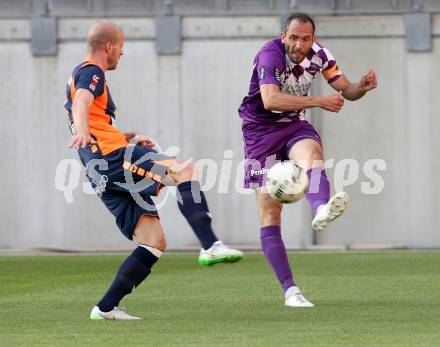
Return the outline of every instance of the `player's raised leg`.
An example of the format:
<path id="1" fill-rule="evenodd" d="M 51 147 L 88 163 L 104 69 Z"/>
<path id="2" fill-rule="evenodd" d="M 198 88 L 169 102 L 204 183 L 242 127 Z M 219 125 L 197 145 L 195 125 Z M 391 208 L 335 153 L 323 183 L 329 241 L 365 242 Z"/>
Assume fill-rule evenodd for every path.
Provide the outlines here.
<path id="1" fill-rule="evenodd" d="M 217 238 L 212 228 L 212 221 L 205 195 L 201 189 L 196 168 L 193 166 L 176 160 L 170 166 L 169 175 L 174 183 L 177 185 L 177 196 L 179 209 L 188 222 L 201 243 L 202 247 L 198 260 L 200 265 L 210 265 L 221 262 L 236 262 L 243 258 L 243 253 L 238 250 L 230 248 Z"/>
<path id="2" fill-rule="evenodd" d="M 260 236 L 262 249 L 285 294 L 285 305 L 293 307 L 312 307 L 314 305 L 304 298 L 301 292 L 294 281 L 285 246 L 281 236 L 281 218 L 282 204 L 277 202 L 261 189 L 256 190 L 261 227 Z"/>
<path id="3" fill-rule="evenodd" d="M 118 307 L 121 300 L 127 295 L 133 292 L 144 280 L 150 273 L 152 268 L 164 251 L 166 247 L 166 243 L 163 231 L 158 217 L 152 216 L 142 215 L 139 220 L 133 233 L 133 237 L 139 244 L 137 248 L 127 258 L 121 266 L 112 284 L 102 299 L 93 309 L 90 316 L 91 320 L 101 320 L 105 319 L 116 320 L 135 320 L 139 318 L 128 314 Z"/>
<path id="4" fill-rule="evenodd" d="M 312 229 L 319 231 L 324 230 L 328 223 L 334 220 L 343 214 L 348 204 L 348 194 L 344 192 L 339 192 L 330 199 L 330 185 L 323 166 L 324 159 L 321 144 L 312 139 L 305 139 L 295 143 L 289 151 L 289 159 L 297 161 L 306 171 L 309 181 L 309 186 L 306 195 L 312 209 L 314 217 L 312 223 Z"/>

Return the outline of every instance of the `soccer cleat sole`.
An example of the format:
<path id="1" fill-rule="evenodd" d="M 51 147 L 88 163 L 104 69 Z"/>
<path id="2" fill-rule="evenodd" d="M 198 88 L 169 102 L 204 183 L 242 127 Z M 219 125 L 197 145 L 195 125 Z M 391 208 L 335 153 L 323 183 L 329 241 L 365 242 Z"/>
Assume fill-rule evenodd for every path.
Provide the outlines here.
<path id="1" fill-rule="evenodd" d="M 226 263 L 231 263 L 236 262 L 242 259 L 243 257 L 244 256 L 234 255 L 229 255 L 231 256 L 220 257 L 212 259 L 210 259 L 199 257 L 198 261 L 200 265 L 204 266 L 208 266 L 223 262 Z"/>
<path id="2" fill-rule="evenodd" d="M 342 192 L 335 195 L 329 202 L 330 210 L 328 218 L 316 222 L 312 224 L 312 228 L 317 231 L 323 231 L 329 222 L 333 221 L 342 215 L 345 211 L 348 205 L 348 196 L 346 193 Z"/>

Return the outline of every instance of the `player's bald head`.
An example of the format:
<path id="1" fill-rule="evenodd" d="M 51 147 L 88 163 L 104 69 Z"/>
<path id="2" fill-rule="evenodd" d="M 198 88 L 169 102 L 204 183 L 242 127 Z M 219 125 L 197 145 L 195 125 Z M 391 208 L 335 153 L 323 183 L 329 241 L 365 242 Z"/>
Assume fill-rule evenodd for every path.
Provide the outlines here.
<path id="1" fill-rule="evenodd" d="M 102 49 L 108 43 L 116 44 L 119 40 L 123 39 L 123 32 L 121 28 L 116 24 L 110 21 L 106 20 L 102 20 L 95 23 L 90 29 L 88 33 L 87 39 L 88 47 L 90 51 L 96 51 Z"/>

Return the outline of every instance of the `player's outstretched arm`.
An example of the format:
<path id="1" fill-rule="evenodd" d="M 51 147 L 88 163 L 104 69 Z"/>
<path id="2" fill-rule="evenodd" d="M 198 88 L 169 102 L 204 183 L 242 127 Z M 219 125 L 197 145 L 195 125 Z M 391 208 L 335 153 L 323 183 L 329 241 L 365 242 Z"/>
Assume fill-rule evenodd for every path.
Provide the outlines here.
<path id="1" fill-rule="evenodd" d="M 88 126 L 88 122 L 89 108 L 93 101 L 94 97 L 92 93 L 85 89 L 78 89 L 74 98 L 72 108 L 72 116 L 76 133 L 72 138 L 69 145 L 70 148 L 78 149 L 80 147 L 84 148 L 90 144 L 94 144 L 97 143 L 90 134 Z"/>
<path id="2" fill-rule="evenodd" d="M 361 79 L 359 83 L 351 83 L 345 75 L 343 75 L 338 79 L 330 85 L 336 90 L 342 92 L 342 96 L 346 99 L 353 101 L 357 100 L 364 96 L 367 92 L 377 87 L 377 80 L 375 72 L 373 70 L 369 70 Z"/>
<path id="3" fill-rule="evenodd" d="M 297 96 L 285 93 L 281 91 L 279 86 L 275 84 L 263 84 L 259 86 L 262 99 L 265 109 L 273 111 L 282 111 L 280 112 L 299 110 L 314 107 L 319 107 L 317 97 L 301 96 Z"/>
<path id="4" fill-rule="evenodd" d="M 287 111 L 295 111 L 315 107 L 319 107 L 331 112 L 339 112 L 344 103 L 344 100 L 340 93 L 336 93 L 326 96 L 297 96 L 282 92 L 277 84 L 264 84 L 260 86 L 260 91 L 264 106 L 267 110 L 284 112 Z"/>

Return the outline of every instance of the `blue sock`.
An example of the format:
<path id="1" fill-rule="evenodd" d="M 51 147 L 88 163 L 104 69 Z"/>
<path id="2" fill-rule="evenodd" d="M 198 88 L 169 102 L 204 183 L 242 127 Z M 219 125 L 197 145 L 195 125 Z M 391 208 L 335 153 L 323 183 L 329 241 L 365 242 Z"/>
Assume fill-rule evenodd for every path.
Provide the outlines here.
<path id="1" fill-rule="evenodd" d="M 189 181 L 178 184 L 177 188 L 178 196 L 178 208 L 187 220 L 200 242 L 202 246 L 205 250 L 210 248 L 214 242 L 218 241 L 218 240 L 213 231 L 211 224 L 211 219 L 205 196 L 200 187 L 200 183 L 197 181 Z"/>
<path id="2" fill-rule="evenodd" d="M 138 246 L 124 262 L 121 266 L 111 286 L 100 302 L 98 304 L 99 309 L 104 312 L 109 312 L 116 306 L 118 306 L 123 297 L 130 293 L 148 276 L 151 271 L 151 268 L 155 263 L 159 259 L 148 250 L 140 246 Z"/>

